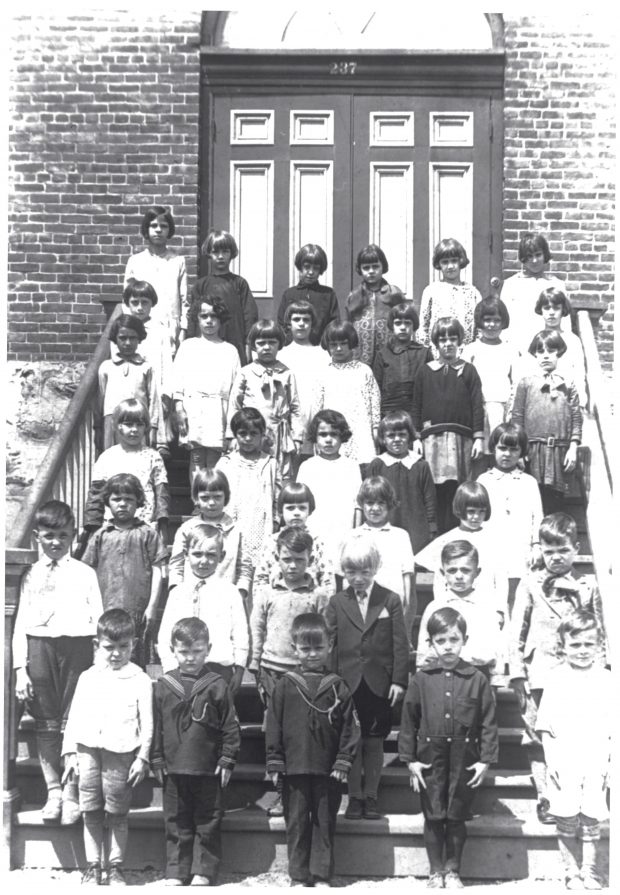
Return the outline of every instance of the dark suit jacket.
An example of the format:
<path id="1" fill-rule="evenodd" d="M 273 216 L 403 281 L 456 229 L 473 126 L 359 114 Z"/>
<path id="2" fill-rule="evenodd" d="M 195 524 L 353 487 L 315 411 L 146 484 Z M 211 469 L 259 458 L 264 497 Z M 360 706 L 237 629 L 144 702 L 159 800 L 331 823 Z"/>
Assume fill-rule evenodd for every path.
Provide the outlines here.
<path id="1" fill-rule="evenodd" d="M 325 614 L 327 624 L 334 641 L 334 648 L 332 654 L 334 671 L 344 678 L 353 694 L 363 679 L 377 696 L 387 697 L 391 684 L 397 684 L 406 689 L 408 684 L 409 651 L 401 601 L 398 595 L 374 583 L 370 592 L 367 618 L 363 620 L 353 589 L 349 588 L 334 595 L 329 602 Z"/>

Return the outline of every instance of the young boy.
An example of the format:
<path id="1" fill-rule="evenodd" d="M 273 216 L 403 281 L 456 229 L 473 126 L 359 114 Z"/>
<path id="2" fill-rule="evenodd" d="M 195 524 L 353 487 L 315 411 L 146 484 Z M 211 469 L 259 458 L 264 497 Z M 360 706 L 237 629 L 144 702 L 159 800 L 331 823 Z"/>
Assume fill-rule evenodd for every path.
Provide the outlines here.
<path id="1" fill-rule="evenodd" d="M 187 885 L 193 873 L 192 885 L 211 885 L 215 883 L 221 855 L 220 825 L 223 815 L 221 791 L 228 783 L 240 749 L 240 730 L 230 691 L 225 680 L 205 665 L 210 649 L 208 628 L 200 618 L 181 618 L 172 628 L 170 644 L 177 667 L 160 678 L 155 685 L 155 727 L 152 752 L 152 767 L 157 778 L 164 786 L 164 807 L 167 846 L 166 879 L 168 885 Z M 198 846 L 194 860 L 194 841 L 197 836 Z"/>
<path id="2" fill-rule="evenodd" d="M 493 697 L 486 676 L 460 657 L 467 638 L 467 624 L 463 616 L 453 608 L 446 607 L 431 613 L 426 629 L 434 657 L 411 680 L 404 700 L 398 744 L 399 756 L 408 766 L 414 791 L 420 792 L 424 824 L 424 841 L 430 865 L 428 888 L 461 888 L 460 871 L 461 856 L 466 838 L 465 821 L 469 818 L 475 790 L 479 787 L 490 765 L 498 760 L 498 734 Z"/>
<path id="3" fill-rule="evenodd" d="M 150 678 L 130 661 L 135 631 L 132 617 L 119 608 L 106 611 L 98 620 L 94 665 L 80 676 L 69 714 L 62 749 L 65 760 L 65 779 L 78 775 L 80 804 L 84 825 L 84 843 L 87 866 L 81 882 L 100 884 L 105 847 L 104 818 L 107 822 L 109 837 L 107 883 L 126 885 L 122 867 L 128 836 L 128 816 L 133 788 L 145 778 L 149 767 L 149 755 L 153 731 L 152 686 Z"/>
<path id="4" fill-rule="evenodd" d="M 425 609 L 420 624 L 416 663 L 418 670 L 422 667 L 427 658 L 434 658 L 432 647 L 426 637 L 426 627 L 431 614 L 442 607 L 452 607 L 465 618 L 469 634 L 462 658 L 481 670 L 490 678 L 495 668 L 499 646 L 500 626 L 503 622 L 503 616 L 492 607 L 494 602 L 487 594 L 476 592 L 476 580 L 480 573 L 478 552 L 470 542 L 465 540 L 454 540 L 445 545 L 441 552 L 441 574 L 445 581 L 446 591 L 433 599 Z"/>
<path id="5" fill-rule="evenodd" d="M 61 793 L 61 738 L 79 676 L 92 664 L 94 636 L 98 619 L 102 612 L 102 602 L 95 572 L 84 564 L 71 558 L 70 551 L 75 533 L 75 521 L 70 506 L 58 500 L 50 500 L 39 507 L 36 513 L 34 534 L 42 554 L 23 579 L 12 644 L 13 664 L 16 674 L 16 697 L 25 703 L 35 722 L 38 755 L 47 791 L 47 800 L 42 813 L 44 822 L 60 821 L 64 825 L 76 823 L 80 817 L 75 784 L 66 785 Z"/>
<path id="6" fill-rule="evenodd" d="M 331 598 L 326 610 L 326 621 L 337 650 L 336 672 L 343 677 L 352 692 L 361 727 L 361 742 L 349 778 L 349 801 L 345 816 L 351 819 L 377 819 L 381 816 L 377 809 L 377 792 L 383 765 L 383 741 L 391 731 L 391 710 L 404 693 L 407 685 L 409 652 L 402 605 L 398 595 L 383 588 L 374 581 L 381 559 L 372 536 L 363 531 L 349 536 L 343 544 L 340 560 L 343 573 L 349 587 Z"/>
<path id="7" fill-rule="evenodd" d="M 242 597 L 236 587 L 215 573 L 224 555 L 222 533 L 215 526 L 204 524 L 193 528 L 188 537 L 188 557 L 191 574 L 170 592 L 161 623 L 158 641 L 158 651 L 164 672 L 171 670 L 177 664 L 171 648 L 171 632 L 175 623 L 181 618 L 196 616 L 206 623 L 211 635 L 210 656 L 210 668 L 225 679 L 230 686 L 233 697 L 241 684 L 249 652 L 248 624 Z"/>
<path id="8" fill-rule="evenodd" d="M 415 334 L 419 326 L 419 318 L 412 301 L 400 303 L 390 309 L 387 319 L 387 324 L 391 334 L 386 344 L 376 352 L 372 368 L 381 393 L 381 416 L 396 410 L 410 412 L 413 399 L 413 383 L 418 370 L 433 359 L 432 349 L 415 341 Z"/>
<path id="9" fill-rule="evenodd" d="M 287 671 L 295 669 L 298 660 L 292 644 L 290 632 L 295 617 L 301 613 L 323 611 L 325 599 L 316 588 L 313 579 L 307 572 L 312 552 L 312 538 L 307 530 L 296 527 L 285 527 L 279 534 L 277 540 L 277 556 L 280 575 L 275 576 L 271 585 L 259 589 L 251 612 L 250 623 L 252 642 L 252 657 L 249 667 L 256 675 L 260 694 L 267 709 L 277 680 Z M 278 797 L 269 810 L 270 816 L 281 816 L 283 812 L 279 789 Z"/>
<path id="10" fill-rule="evenodd" d="M 102 595 L 104 609 L 123 608 L 132 616 L 136 633 L 132 661 L 144 669 L 148 658 L 146 641 L 152 630 L 156 612 L 163 570 L 168 556 L 166 546 L 157 530 L 135 516 L 137 509 L 144 505 L 145 496 L 141 483 L 135 475 L 120 473 L 107 480 L 103 492 L 104 504 L 110 508 L 112 519 L 105 523 L 90 539 L 82 561 L 95 569 Z"/>
<path id="11" fill-rule="evenodd" d="M 316 613 L 303 613 L 294 619 L 292 627 L 292 646 L 300 667 L 286 673 L 276 683 L 267 713 L 266 729 L 267 772 L 277 789 L 282 780 L 291 885 L 328 886 L 333 872 L 333 847 L 337 814 L 341 799 L 340 783 L 346 781 L 358 745 L 360 730 L 350 691 L 344 681 L 327 669 L 331 647 L 324 617 Z"/>

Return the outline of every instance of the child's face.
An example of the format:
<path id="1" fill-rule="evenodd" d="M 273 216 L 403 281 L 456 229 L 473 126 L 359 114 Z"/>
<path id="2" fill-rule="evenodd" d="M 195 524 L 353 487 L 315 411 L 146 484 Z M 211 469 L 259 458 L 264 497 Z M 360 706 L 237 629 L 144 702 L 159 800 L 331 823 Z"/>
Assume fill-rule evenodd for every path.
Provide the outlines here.
<path id="1" fill-rule="evenodd" d="M 299 584 L 303 581 L 308 566 L 310 562 L 310 555 L 309 551 L 294 552 L 287 547 L 283 545 L 279 548 L 278 557 L 278 563 L 286 584 L 290 586 Z"/>
<path id="2" fill-rule="evenodd" d="M 321 274 L 321 267 L 318 263 L 307 261 L 301 263 L 300 272 L 300 281 L 307 283 L 313 283 L 317 282 Z"/>
<path id="3" fill-rule="evenodd" d="M 130 314 L 145 322 L 150 319 L 151 311 L 153 306 L 152 302 L 148 297 L 142 296 L 131 296 L 126 304 Z"/>
<path id="4" fill-rule="evenodd" d="M 579 542 L 573 543 L 569 538 L 565 538 L 556 543 L 549 543 L 541 540 L 540 547 L 544 563 L 548 571 L 554 575 L 564 575 L 571 570 L 578 554 L 579 548 Z"/>
<path id="5" fill-rule="evenodd" d="M 458 335 L 441 335 L 437 341 L 437 349 L 441 360 L 447 363 L 456 360 L 458 355 L 459 345 L 460 344 Z"/>
<path id="6" fill-rule="evenodd" d="M 116 339 L 116 343 L 119 354 L 122 357 L 130 357 L 136 354 L 139 343 L 139 339 L 137 334 L 132 328 L 121 326 L 118 331 Z"/>
<path id="7" fill-rule="evenodd" d="M 583 631 L 565 635 L 563 647 L 566 659 L 571 666 L 577 669 L 586 669 L 592 667 L 599 651 L 600 644 L 599 635 L 597 629 L 590 629 Z"/>
<path id="8" fill-rule="evenodd" d="M 95 640 L 96 656 L 99 663 L 115 671 L 120 669 L 127 665 L 130 660 L 134 643 L 134 639 L 130 637 L 125 637 L 118 640 L 111 640 L 105 637 Z"/>
<path id="9" fill-rule="evenodd" d="M 276 360 L 279 347 L 279 340 L 272 338 L 263 338 L 261 337 L 256 339 L 253 346 L 257 361 L 264 366 L 272 366 Z"/>
<path id="10" fill-rule="evenodd" d="M 259 430 L 255 428 L 243 428 L 238 430 L 235 436 L 239 447 L 239 452 L 245 456 L 254 457 L 261 453 L 263 437 L 263 433 Z"/>
<path id="11" fill-rule="evenodd" d="M 499 314 L 490 315 L 490 314 L 483 317 L 480 329 L 480 336 L 482 341 L 489 342 L 496 342 L 500 337 L 502 330 L 502 321 Z"/>
<path id="12" fill-rule="evenodd" d="M 210 261 L 212 270 L 217 276 L 228 272 L 231 261 L 231 252 L 229 248 L 217 247 L 207 254 Z"/>
<path id="13" fill-rule="evenodd" d="M 523 263 L 524 269 L 534 276 L 540 275 L 544 270 L 545 265 L 544 254 L 542 251 L 536 251 L 527 255 Z"/>
<path id="14" fill-rule="evenodd" d="M 539 366 L 544 373 L 549 373 L 555 371 L 559 359 L 557 350 L 554 350 L 547 347 L 542 347 L 535 353 L 536 360 Z"/>
<path id="15" fill-rule="evenodd" d="M 330 424 L 322 421 L 317 427 L 316 438 L 316 447 L 320 456 L 329 459 L 334 459 L 338 457 L 342 443 L 342 438 L 340 433 L 335 427 Z"/>
<path id="16" fill-rule="evenodd" d="M 406 318 L 395 318 L 393 322 L 392 330 L 397 341 L 401 343 L 406 344 L 410 342 L 413 336 L 414 330 L 413 321 Z"/>
<path id="17" fill-rule="evenodd" d="M 310 506 L 308 502 L 285 502 L 282 506 L 282 521 L 284 526 L 291 526 L 300 527 L 304 526 L 310 513 Z"/>
<path id="18" fill-rule="evenodd" d="M 367 500 L 362 502 L 362 511 L 365 522 L 372 527 L 381 528 L 388 522 L 389 516 L 389 511 L 388 504 L 384 501 L 378 499 L 376 500 Z"/>
<path id="19" fill-rule="evenodd" d="M 207 521 L 215 520 L 219 520 L 223 514 L 226 503 L 226 497 L 224 491 L 212 490 L 202 490 L 197 493 L 195 504 L 199 511 L 202 518 Z"/>
<path id="20" fill-rule="evenodd" d="M 148 240 L 153 246 L 160 247 L 165 247 L 169 237 L 169 224 L 163 215 L 159 215 L 150 222 L 148 230 Z"/>
<path id="21" fill-rule="evenodd" d="M 466 506 L 462 519 L 460 521 L 460 527 L 472 531 L 477 531 L 481 529 L 485 520 L 486 512 L 484 508 L 473 506 Z"/>
<path id="22" fill-rule="evenodd" d="M 517 446 L 509 446 L 501 443 L 496 444 L 494 454 L 496 467 L 502 471 L 506 472 L 510 472 L 516 468 L 521 457 L 521 449 Z"/>
<path id="23" fill-rule="evenodd" d="M 461 270 L 459 258 L 454 257 L 444 258 L 439 261 L 439 267 L 442 278 L 445 282 L 454 283 L 459 283 Z"/>
<path id="24" fill-rule="evenodd" d="M 328 657 L 331 651 L 331 645 L 326 635 L 322 633 L 319 640 L 314 638 L 310 641 L 306 640 L 298 640 L 294 641 L 293 646 L 294 651 L 299 663 L 304 671 L 319 671 L 324 668 L 327 664 Z"/>
<path id="25" fill-rule="evenodd" d="M 338 364 L 347 362 L 352 359 L 353 351 L 347 340 L 340 340 L 338 341 L 329 341 L 328 346 L 328 350 L 333 362 Z"/>
<path id="26" fill-rule="evenodd" d="M 112 493 L 108 499 L 108 504 L 115 522 L 120 527 L 130 527 L 136 513 L 138 504 L 138 500 L 135 494 L 127 493 Z"/>
<path id="27" fill-rule="evenodd" d="M 562 306 L 548 303 L 541 308 L 542 315 L 546 329 L 558 330 L 561 326 L 562 316 Z"/>
<path id="28" fill-rule="evenodd" d="M 43 553 L 47 558 L 57 561 L 69 553 L 73 540 L 75 532 L 72 526 L 66 526 L 55 528 L 41 526 L 34 533 L 36 539 L 40 545 Z"/>
<path id="29" fill-rule="evenodd" d="M 210 652 L 210 644 L 207 640 L 199 639 L 190 644 L 187 644 L 179 640 L 172 641 L 172 652 L 177 663 L 179 670 L 183 673 L 193 675 L 198 674 L 204 665 Z"/>
<path id="30" fill-rule="evenodd" d="M 349 585 L 356 591 L 364 591 L 368 592 L 372 585 L 376 574 L 376 570 L 369 566 L 364 566 L 360 568 L 356 568 L 343 561 L 342 566 L 343 574 Z"/>
<path id="31" fill-rule="evenodd" d="M 363 280 L 371 289 L 379 286 L 383 275 L 383 268 L 381 263 L 377 261 L 373 262 L 368 262 L 360 265 L 360 272 Z"/>
<path id="32" fill-rule="evenodd" d="M 218 317 L 214 312 L 212 306 L 207 303 L 202 303 L 198 315 L 198 322 L 201 336 L 206 339 L 217 337 L 220 329 L 221 323 Z"/>
<path id="33" fill-rule="evenodd" d="M 309 314 L 297 313 L 292 313 L 289 319 L 290 330 L 293 341 L 300 344 L 305 344 L 309 343 L 312 326 L 312 319 Z"/>
<path id="34" fill-rule="evenodd" d="M 461 596 L 465 596 L 469 594 L 473 588 L 475 580 L 479 574 L 480 570 L 474 560 L 473 556 L 464 555 L 459 557 L 453 558 L 446 563 L 442 565 L 442 574 L 444 575 L 448 589 L 454 593 Z"/>
<path id="35" fill-rule="evenodd" d="M 467 639 L 455 624 L 430 638 L 430 643 L 442 667 L 448 669 L 454 668 L 458 664 L 460 655 Z"/>
<path id="36" fill-rule="evenodd" d="M 205 538 L 199 541 L 195 541 L 189 550 L 188 555 L 190 566 L 193 573 L 198 578 L 205 579 L 213 575 L 223 555 L 218 539 L 214 538 Z"/>
<path id="37" fill-rule="evenodd" d="M 131 421 L 121 420 L 117 425 L 117 433 L 119 441 L 122 447 L 129 450 L 141 447 L 145 441 L 145 424 L 141 421 Z"/>
<path id="38" fill-rule="evenodd" d="M 387 451 L 390 455 L 398 457 L 403 457 L 407 455 L 409 450 L 409 442 L 410 436 L 408 430 L 404 428 L 394 429 L 386 430 L 383 436 L 383 440 Z"/>

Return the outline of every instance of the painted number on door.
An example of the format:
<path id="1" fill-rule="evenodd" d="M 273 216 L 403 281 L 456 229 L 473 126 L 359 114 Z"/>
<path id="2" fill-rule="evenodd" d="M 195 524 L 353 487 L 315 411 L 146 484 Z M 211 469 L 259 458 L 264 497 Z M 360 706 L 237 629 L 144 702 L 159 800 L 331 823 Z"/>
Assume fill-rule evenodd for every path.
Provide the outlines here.
<path id="1" fill-rule="evenodd" d="M 330 63 L 329 71 L 330 75 L 354 75 L 357 67 L 357 62 L 353 61 L 335 61 Z"/>

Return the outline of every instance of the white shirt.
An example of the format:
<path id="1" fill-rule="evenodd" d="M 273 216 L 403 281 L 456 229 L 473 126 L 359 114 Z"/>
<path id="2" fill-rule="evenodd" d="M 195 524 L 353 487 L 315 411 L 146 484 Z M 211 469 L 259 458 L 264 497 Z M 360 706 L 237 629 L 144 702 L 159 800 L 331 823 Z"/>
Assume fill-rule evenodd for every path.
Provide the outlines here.
<path id="1" fill-rule="evenodd" d="M 369 597 L 368 592 L 364 591 L 355 591 L 355 595 L 358 606 L 363 619 L 365 622 L 367 614 L 369 601 Z"/>
<path id="2" fill-rule="evenodd" d="M 404 586 L 403 575 L 408 574 L 414 575 L 415 561 L 409 535 L 404 529 L 393 526 L 389 523 L 379 528 L 373 527 L 364 522 L 357 530 L 363 530 L 369 532 L 373 537 L 381 557 L 381 564 L 376 574 L 375 579 L 378 584 L 400 596 L 402 602 L 404 598 Z"/>

